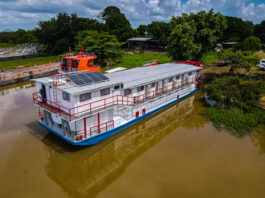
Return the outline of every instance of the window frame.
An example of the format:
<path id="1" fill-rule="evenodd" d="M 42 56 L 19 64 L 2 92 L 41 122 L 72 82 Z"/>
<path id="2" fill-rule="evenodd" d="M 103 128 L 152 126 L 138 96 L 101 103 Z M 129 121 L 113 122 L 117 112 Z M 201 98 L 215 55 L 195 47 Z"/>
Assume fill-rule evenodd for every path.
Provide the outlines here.
<path id="1" fill-rule="evenodd" d="M 101 89 L 100 92 L 100 96 L 105 96 L 110 94 L 110 88 L 103 88 L 105 89 Z M 107 92 L 107 90 L 108 90 L 108 91 Z M 105 93 L 105 91 L 106 91 L 106 92 Z"/>
<path id="2" fill-rule="evenodd" d="M 144 90 L 144 85 L 137 87 L 137 92 L 145 91 Z"/>
<path id="3" fill-rule="evenodd" d="M 114 88 L 114 90 L 119 90 L 120 89 L 120 85 L 115 85 Z"/>
<path id="4" fill-rule="evenodd" d="M 79 97 L 79 101 L 82 102 L 89 100 L 91 100 L 92 97 L 90 96 L 92 95 L 89 91 L 89 93 L 80 94 Z M 81 100 L 82 96 L 86 97 L 83 99 L 82 98 Z"/>
<path id="5" fill-rule="evenodd" d="M 64 91 L 63 90 L 62 95 L 63 100 L 68 101 L 70 101 L 70 94 Z"/>
<path id="6" fill-rule="evenodd" d="M 132 89 L 124 89 L 124 96 L 127 96 L 132 94 Z M 128 92 L 128 93 L 125 92 L 129 91 Z"/>

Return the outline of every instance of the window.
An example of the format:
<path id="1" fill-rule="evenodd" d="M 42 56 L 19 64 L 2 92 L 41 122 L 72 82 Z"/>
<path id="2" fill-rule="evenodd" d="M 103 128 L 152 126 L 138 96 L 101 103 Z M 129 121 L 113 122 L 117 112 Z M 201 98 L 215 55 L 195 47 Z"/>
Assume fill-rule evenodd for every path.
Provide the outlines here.
<path id="1" fill-rule="evenodd" d="M 155 83 L 152 83 L 151 86 L 151 88 L 155 87 Z"/>
<path id="2" fill-rule="evenodd" d="M 103 96 L 111 94 L 110 93 L 110 88 L 108 88 L 100 90 L 100 95 Z"/>
<path id="3" fill-rule="evenodd" d="M 167 80 L 170 82 L 174 81 L 173 80 L 173 78 L 172 77 Z"/>
<path id="4" fill-rule="evenodd" d="M 81 94 L 80 97 L 80 102 L 87 101 L 85 100 L 90 100 L 91 98 L 91 93 L 84 93 L 86 94 Z"/>
<path id="5" fill-rule="evenodd" d="M 63 99 L 67 101 L 70 101 L 70 97 L 69 93 L 63 92 Z"/>
<path id="6" fill-rule="evenodd" d="M 179 80 L 180 78 L 180 76 L 176 76 L 176 80 Z"/>
<path id="7" fill-rule="evenodd" d="M 137 87 L 137 92 L 140 92 L 144 90 L 144 86 L 139 86 L 141 87 Z"/>
<path id="8" fill-rule="evenodd" d="M 132 90 L 130 89 L 125 89 L 124 92 L 124 96 L 127 96 L 132 94 Z"/>
<path id="9" fill-rule="evenodd" d="M 116 90 L 120 88 L 120 87 L 121 86 L 117 85 L 115 86 L 114 87 L 115 91 Z"/>

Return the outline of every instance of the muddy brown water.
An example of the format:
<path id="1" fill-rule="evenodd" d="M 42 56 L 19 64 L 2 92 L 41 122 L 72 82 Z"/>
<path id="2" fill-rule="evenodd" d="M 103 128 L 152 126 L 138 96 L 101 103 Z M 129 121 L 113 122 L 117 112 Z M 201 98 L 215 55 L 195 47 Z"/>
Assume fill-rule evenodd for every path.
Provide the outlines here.
<path id="1" fill-rule="evenodd" d="M 121 198 L 128 197 L 178 197 L 221 198 L 226 197 L 237 198 L 252 197 L 256 198 L 265 197 L 265 126 L 259 126 L 252 135 L 238 138 L 225 131 L 218 131 L 210 121 L 200 114 L 205 108 L 196 95 L 190 97 L 160 112 L 103 142 L 95 146 L 80 148 L 74 147 L 69 145 L 37 124 L 37 110 L 32 104 L 32 93 L 35 89 L 34 84 L 28 82 L 0 88 L 0 197 L 5 198 L 74 197 L 78 198 L 87 197 Z"/>

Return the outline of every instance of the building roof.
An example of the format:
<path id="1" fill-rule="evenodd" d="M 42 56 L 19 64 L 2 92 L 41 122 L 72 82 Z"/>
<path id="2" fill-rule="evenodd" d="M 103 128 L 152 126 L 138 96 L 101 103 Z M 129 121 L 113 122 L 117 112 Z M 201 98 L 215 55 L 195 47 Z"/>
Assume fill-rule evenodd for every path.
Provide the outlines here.
<path id="1" fill-rule="evenodd" d="M 239 43 L 237 42 L 222 42 L 222 44 L 227 45 L 233 45 Z"/>
<path id="2" fill-rule="evenodd" d="M 111 69 L 106 71 L 106 73 L 111 73 L 119 71 L 126 70 L 126 68 L 122 67 L 116 67 L 118 68 Z"/>
<path id="3" fill-rule="evenodd" d="M 152 38 L 138 37 L 134 37 L 127 40 L 130 41 L 147 41 L 151 39 Z"/>
<path id="4" fill-rule="evenodd" d="M 124 89 L 137 87 L 143 85 L 158 81 L 159 80 L 175 76 L 180 74 L 198 70 L 201 68 L 191 65 L 183 64 L 169 63 L 165 63 L 167 64 L 162 64 L 154 66 L 148 67 L 140 67 L 122 71 L 105 74 L 109 79 L 108 81 L 93 84 L 84 86 L 75 86 L 71 84 L 67 83 L 63 85 L 58 86 L 58 88 L 73 95 L 77 95 L 91 91 L 105 88 L 116 85 L 123 84 Z"/>

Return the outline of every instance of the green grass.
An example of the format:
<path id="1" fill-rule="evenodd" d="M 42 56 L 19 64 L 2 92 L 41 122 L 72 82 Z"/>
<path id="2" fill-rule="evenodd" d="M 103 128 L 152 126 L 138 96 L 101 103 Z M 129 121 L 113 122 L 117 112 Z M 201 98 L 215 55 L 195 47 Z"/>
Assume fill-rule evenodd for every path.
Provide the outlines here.
<path id="1" fill-rule="evenodd" d="M 242 111 L 242 110 L 236 108 L 232 109 L 227 109 L 219 107 L 213 107 L 215 108 L 210 108 L 206 110 L 206 114 L 208 118 L 209 118 L 215 123 L 218 128 L 224 127 L 230 131 L 234 134 L 238 136 L 242 136 L 246 134 L 252 130 L 252 128 L 257 126 L 258 124 L 265 123 L 265 111 L 256 107 L 252 107 L 247 113 Z"/>
<path id="2" fill-rule="evenodd" d="M 45 57 L 41 57 L 26 59 L 15 60 L 0 62 L 0 71 L 6 70 L 15 69 L 21 66 L 25 67 L 29 67 L 31 66 L 45 64 L 54 62 L 58 62 L 62 59 L 61 58 L 60 56 L 49 56 Z"/>
<path id="3" fill-rule="evenodd" d="M 135 54 L 131 54 L 125 55 L 116 63 L 111 66 L 114 67 L 122 67 L 129 68 L 138 67 L 145 63 L 146 62 L 151 62 L 155 60 L 159 60 L 159 64 L 164 63 L 171 62 L 171 59 L 166 55 L 168 54 L 161 54 L 143 53 L 137 53 Z"/>
<path id="4" fill-rule="evenodd" d="M 14 44 L 4 43 L 0 43 L 0 48 L 12 48 L 16 46 Z"/>
<path id="5" fill-rule="evenodd" d="M 201 62 L 204 64 L 209 64 L 214 63 L 218 61 L 220 61 L 219 57 L 217 53 L 218 52 L 210 52 L 203 54 L 203 55 L 201 59 Z"/>

